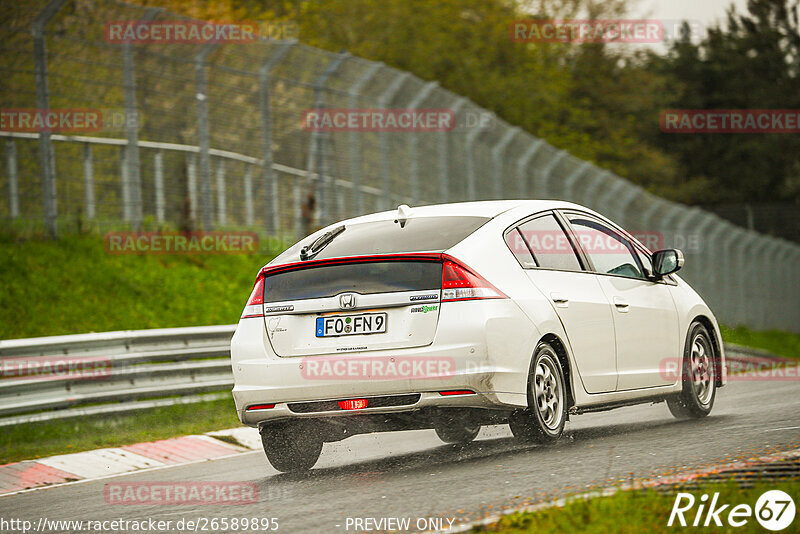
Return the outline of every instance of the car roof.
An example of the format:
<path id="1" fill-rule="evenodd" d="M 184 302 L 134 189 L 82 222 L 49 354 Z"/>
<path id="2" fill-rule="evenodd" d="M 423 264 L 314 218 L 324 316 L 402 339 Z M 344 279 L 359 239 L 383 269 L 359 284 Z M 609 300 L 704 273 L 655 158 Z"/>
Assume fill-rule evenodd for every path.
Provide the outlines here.
<path id="1" fill-rule="evenodd" d="M 493 218 L 512 209 L 523 208 L 532 212 L 560 208 L 584 208 L 576 204 L 558 200 L 519 200 L 477 201 L 417 206 L 410 206 L 410 217 L 465 216 Z M 395 209 L 366 215 L 347 220 L 342 222 L 353 224 L 392 219 L 396 218 L 399 210 Z"/>

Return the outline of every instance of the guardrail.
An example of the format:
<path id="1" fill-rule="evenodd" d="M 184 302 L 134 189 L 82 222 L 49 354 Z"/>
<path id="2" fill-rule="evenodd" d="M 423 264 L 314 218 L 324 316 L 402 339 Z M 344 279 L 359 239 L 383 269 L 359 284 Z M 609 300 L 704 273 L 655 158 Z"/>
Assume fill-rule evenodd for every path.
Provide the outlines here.
<path id="1" fill-rule="evenodd" d="M 35 373 L 16 378 L 0 377 L 0 427 L 25 423 L 75 417 L 127 412 L 142 409 L 228 398 L 233 382 L 230 365 L 230 341 L 236 325 L 213 326 L 108 332 L 0 341 L 0 370 L 8 371 L 7 362 L 14 360 L 26 362 L 102 360 L 107 365 L 102 376 L 91 378 L 54 374 L 49 376 Z M 775 358 L 771 354 L 742 346 L 725 344 L 728 361 L 748 362 Z"/>
<path id="2" fill-rule="evenodd" d="M 0 426 L 76 416 L 128 411 L 145 408 L 228 397 L 229 393 L 210 395 L 204 394 L 229 389 L 233 384 L 230 366 L 230 340 L 236 325 L 111 332 L 0 341 L 0 361 L 5 376 L 0 379 L 0 418 Z M 80 375 L 76 371 L 47 373 L 43 366 L 53 367 L 60 361 L 62 366 L 68 362 L 102 362 L 102 373 L 98 376 Z M 20 371 L 19 364 L 27 368 Z"/>

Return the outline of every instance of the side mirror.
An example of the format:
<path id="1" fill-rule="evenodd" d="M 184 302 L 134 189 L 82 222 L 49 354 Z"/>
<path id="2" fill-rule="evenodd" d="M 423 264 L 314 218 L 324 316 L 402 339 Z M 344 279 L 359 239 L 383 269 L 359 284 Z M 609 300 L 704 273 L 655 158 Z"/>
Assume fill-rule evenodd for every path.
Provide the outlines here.
<path id="1" fill-rule="evenodd" d="M 657 279 L 660 279 L 679 270 L 684 264 L 684 257 L 682 252 L 677 249 L 666 249 L 655 252 L 652 257 L 653 263 L 654 274 Z"/>

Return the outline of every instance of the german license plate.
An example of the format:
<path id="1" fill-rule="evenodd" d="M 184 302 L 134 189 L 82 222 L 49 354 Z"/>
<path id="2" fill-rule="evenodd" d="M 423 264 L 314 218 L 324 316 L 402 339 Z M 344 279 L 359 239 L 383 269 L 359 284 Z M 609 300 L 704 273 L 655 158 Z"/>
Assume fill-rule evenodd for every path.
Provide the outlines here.
<path id="1" fill-rule="evenodd" d="M 383 333 L 386 332 L 387 324 L 387 313 L 370 313 L 372 314 L 344 315 L 321 317 L 316 318 L 316 337 L 328 337 L 350 335 Z"/>

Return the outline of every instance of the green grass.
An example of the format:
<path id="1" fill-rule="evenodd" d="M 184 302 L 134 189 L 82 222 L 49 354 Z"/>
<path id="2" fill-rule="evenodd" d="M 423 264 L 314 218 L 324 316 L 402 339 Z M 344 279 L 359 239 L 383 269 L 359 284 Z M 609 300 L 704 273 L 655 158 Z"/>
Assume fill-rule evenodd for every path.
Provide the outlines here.
<path id="1" fill-rule="evenodd" d="M 800 359 L 800 335 L 786 332 L 776 331 L 755 331 L 742 327 L 732 328 L 721 326 L 721 333 L 724 341 L 737 344 L 764 350 L 780 356 L 796 359 Z"/>
<path id="2" fill-rule="evenodd" d="M 111 447 L 201 433 L 240 426 L 232 398 L 219 400 L 147 409 L 122 415 L 80 418 L 24 424 L 0 429 L 0 465 L 12 462 L 106 447 Z"/>
<path id="3" fill-rule="evenodd" d="M 6 339 L 106 331 L 220 324 L 233 324 L 238 320 L 259 268 L 273 258 L 274 252 L 232 255 L 115 255 L 106 253 L 101 236 L 66 236 L 56 241 L 40 240 L 18 241 L 8 236 L 0 236 L 0 339 Z"/>
<path id="4" fill-rule="evenodd" d="M 758 484 L 750 489 L 742 489 L 734 483 L 704 487 L 698 490 L 686 491 L 696 498 L 695 504 L 691 511 L 685 514 L 688 527 L 682 527 L 676 521 L 671 528 L 667 526 L 671 511 L 679 490 L 660 493 L 653 490 L 619 492 L 612 496 L 585 500 L 573 500 L 563 507 L 555 507 L 535 512 L 513 514 L 505 517 L 499 523 L 483 528 L 475 528 L 472 532 L 496 532 L 506 534 L 534 533 L 539 534 L 578 532 L 591 534 L 661 532 L 694 532 L 699 531 L 716 532 L 759 533 L 768 532 L 752 517 L 748 518 L 747 525 L 739 528 L 729 527 L 726 521 L 728 512 L 737 504 L 746 504 L 753 508 L 759 496 L 767 490 L 780 489 L 792 496 L 797 503 L 800 496 L 800 480 L 791 482 Z M 731 503 L 720 517 L 724 527 L 711 526 L 707 528 L 691 526 L 700 503 L 700 497 L 705 493 L 712 497 L 715 492 L 719 492 L 718 506 Z M 800 520 L 796 518 L 794 524 L 783 532 L 797 532 L 796 527 Z"/>

